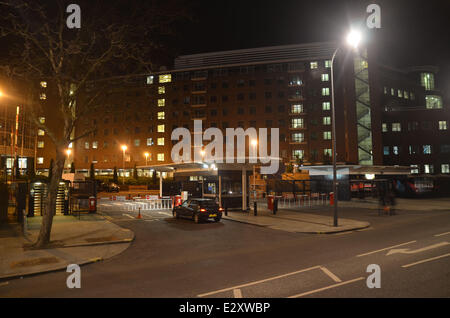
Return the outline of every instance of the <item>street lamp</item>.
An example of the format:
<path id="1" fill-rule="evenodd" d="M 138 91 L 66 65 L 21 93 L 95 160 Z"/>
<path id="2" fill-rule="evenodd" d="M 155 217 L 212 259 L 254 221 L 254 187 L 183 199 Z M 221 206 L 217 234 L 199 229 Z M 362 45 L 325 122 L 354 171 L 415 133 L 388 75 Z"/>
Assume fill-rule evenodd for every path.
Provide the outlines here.
<path id="1" fill-rule="evenodd" d="M 122 145 L 121 147 L 122 151 L 123 167 L 122 176 L 122 182 L 124 185 L 124 181 L 125 167 L 125 153 L 127 149 L 127 146 L 126 145 Z"/>
<path id="2" fill-rule="evenodd" d="M 334 66 L 333 68 L 335 58 L 341 46 L 338 46 L 334 52 L 332 56 L 331 65 L 331 93 L 332 99 L 331 103 L 332 119 L 332 153 L 333 175 L 333 184 L 334 206 L 334 211 L 333 226 L 336 227 L 338 226 L 338 205 L 337 182 L 336 155 L 336 133 L 335 110 L 334 82 Z M 351 30 L 347 36 L 346 40 L 348 45 L 356 50 L 361 40 L 361 33 L 355 30 Z"/>
<path id="3" fill-rule="evenodd" d="M 255 163 L 253 166 L 253 185 L 254 199 L 256 202 L 256 174 Z M 251 141 L 251 145 L 255 148 L 254 154 L 255 152 L 256 156 L 257 158 L 257 151 L 256 149 L 258 142 L 256 139 L 252 139 Z"/>
<path id="4" fill-rule="evenodd" d="M 147 167 L 148 161 L 149 153 L 147 152 L 144 153 L 145 159 L 145 164 Z M 144 170 L 144 175 L 147 176 L 147 175 Z"/>
<path id="5" fill-rule="evenodd" d="M 67 149 L 66 152 L 67 156 L 68 164 L 70 164 L 70 161 L 71 149 Z"/>

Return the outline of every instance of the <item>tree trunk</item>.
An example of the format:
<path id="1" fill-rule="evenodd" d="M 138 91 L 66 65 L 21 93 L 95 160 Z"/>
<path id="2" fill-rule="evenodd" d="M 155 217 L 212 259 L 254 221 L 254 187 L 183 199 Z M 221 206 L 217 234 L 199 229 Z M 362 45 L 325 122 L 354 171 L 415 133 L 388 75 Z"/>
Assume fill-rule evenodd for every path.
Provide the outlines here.
<path id="1" fill-rule="evenodd" d="M 42 248 L 46 246 L 50 243 L 50 236 L 52 227 L 53 217 L 56 211 L 56 203 L 58 187 L 61 179 L 65 160 L 64 147 L 57 147 L 56 154 L 56 159 L 53 166 L 50 182 L 48 189 L 48 195 L 47 195 L 45 208 L 43 212 L 43 216 L 41 225 L 39 235 L 35 244 L 34 245 L 35 248 Z"/>

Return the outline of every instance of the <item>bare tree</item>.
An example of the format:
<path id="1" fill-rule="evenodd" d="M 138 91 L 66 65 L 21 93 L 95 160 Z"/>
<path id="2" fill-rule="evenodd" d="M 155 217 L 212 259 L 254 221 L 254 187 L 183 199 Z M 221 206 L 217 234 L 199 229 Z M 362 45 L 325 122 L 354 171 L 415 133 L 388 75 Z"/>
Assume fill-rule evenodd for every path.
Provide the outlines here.
<path id="1" fill-rule="evenodd" d="M 151 62 L 164 48 L 164 39 L 174 33 L 172 29 L 189 17 L 182 2 L 177 0 L 157 1 L 138 1 L 134 2 L 119 0 L 102 1 L 88 0 L 76 1 L 81 9 L 81 28 L 68 28 L 66 20 L 70 13 L 66 13 L 67 6 L 71 2 L 62 0 L 45 1 L 29 0 L 0 1 L 0 46 L 7 47 L 7 53 L 0 56 L 5 61 L 0 61 L 1 71 L 13 79 L 22 81 L 30 90 L 26 105 L 37 127 L 45 131 L 56 147 L 55 159 L 49 186 L 46 208 L 43 214 L 42 224 L 38 238 L 34 245 L 38 249 L 49 244 L 53 218 L 56 207 L 57 189 L 63 173 L 65 157 L 65 149 L 73 142 L 90 134 L 95 127 L 73 136 L 74 128 L 80 119 L 96 109 L 105 97 L 107 82 L 100 79 L 118 75 L 130 75 L 150 71 L 155 68 Z M 39 115 L 46 111 L 39 100 L 36 83 L 44 79 L 54 88 L 52 105 L 59 118 L 60 125 L 53 127 L 38 120 Z M 84 94 L 92 81 L 103 84 L 97 86 L 94 93 Z"/>

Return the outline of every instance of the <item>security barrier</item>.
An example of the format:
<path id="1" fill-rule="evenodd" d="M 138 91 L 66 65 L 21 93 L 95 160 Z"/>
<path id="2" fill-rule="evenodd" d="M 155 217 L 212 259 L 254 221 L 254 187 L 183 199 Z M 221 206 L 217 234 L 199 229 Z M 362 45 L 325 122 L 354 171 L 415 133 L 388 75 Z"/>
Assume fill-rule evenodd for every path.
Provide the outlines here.
<path id="1" fill-rule="evenodd" d="M 172 209 L 173 205 L 173 200 L 169 197 L 165 197 L 157 199 L 152 199 L 134 198 L 131 200 L 127 200 L 120 198 L 118 195 L 115 199 L 101 198 L 98 202 L 97 210 L 102 211 L 120 211 L 125 212 L 140 211 L 167 210 Z"/>

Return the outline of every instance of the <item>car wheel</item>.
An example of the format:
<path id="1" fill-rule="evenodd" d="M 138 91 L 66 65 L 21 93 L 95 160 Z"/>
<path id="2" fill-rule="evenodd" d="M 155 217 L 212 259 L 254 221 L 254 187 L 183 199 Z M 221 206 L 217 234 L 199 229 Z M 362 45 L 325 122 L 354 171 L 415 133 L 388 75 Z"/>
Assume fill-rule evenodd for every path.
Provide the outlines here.
<path id="1" fill-rule="evenodd" d="M 213 219 L 215 220 L 213 221 L 217 222 L 220 222 L 221 218 L 222 217 L 217 217 Z"/>
<path id="2" fill-rule="evenodd" d="M 198 224 L 199 222 L 200 224 L 200 220 L 198 214 L 194 214 L 194 222 Z"/>

